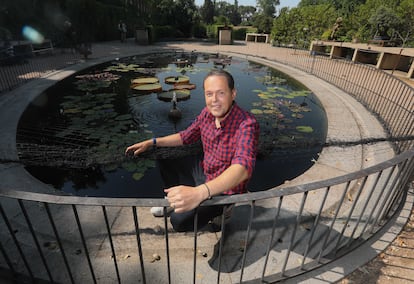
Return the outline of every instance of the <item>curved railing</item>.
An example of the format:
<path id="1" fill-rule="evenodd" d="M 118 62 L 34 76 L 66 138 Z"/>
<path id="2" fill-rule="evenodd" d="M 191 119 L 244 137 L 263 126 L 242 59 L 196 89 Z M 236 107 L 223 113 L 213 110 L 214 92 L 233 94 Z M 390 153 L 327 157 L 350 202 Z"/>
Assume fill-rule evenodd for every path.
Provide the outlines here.
<path id="1" fill-rule="evenodd" d="M 219 233 L 195 229 L 193 234 L 173 233 L 169 227 L 167 217 L 156 219 L 149 217 L 148 207 L 169 205 L 164 199 L 100 198 L 65 196 L 24 192 L 5 189 L 0 189 L 0 265 L 11 279 L 26 281 L 42 279 L 53 282 L 72 283 L 140 282 L 147 283 L 170 283 L 205 282 L 210 283 L 265 282 L 270 283 L 305 273 L 331 262 L 350 252 L 372 237 L 396 216 L 405 200 L 414 169 L 413 126 L 413 110 L 414 90 L 394 77 L 374 68 L 338 59 L 330 59 L 304 51 L 275 48 L 275 56 L 266 58 L 303 70 L 337 86 L 353 96 L 376 115 L 389 133 L 387 140 L 393 144 L 398 155 L 389 160 L 353 173 L 321 181 L 228 197 L 216 197 L 205 202 L 201 206 L 216 204 L 234 205 L 232 218 L 228 224 L 222 215 Z"/>

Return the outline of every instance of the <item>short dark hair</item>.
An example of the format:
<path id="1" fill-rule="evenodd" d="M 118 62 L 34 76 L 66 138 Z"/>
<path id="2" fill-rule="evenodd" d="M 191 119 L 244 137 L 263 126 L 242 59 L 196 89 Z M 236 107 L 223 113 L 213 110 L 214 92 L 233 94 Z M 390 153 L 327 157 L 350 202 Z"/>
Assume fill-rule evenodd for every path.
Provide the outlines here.
<path id="1" fill-rule="evenodd" d="M 212 69 L 205 77 L 203 83 L 203 88 L 206 79 L 211 76 L 222 76 L 226 78 L 228 85 L 228 86 L 232 91 L 234 88 L 234 79 L 232 75 L 228 72 L 222 69 Z"/>

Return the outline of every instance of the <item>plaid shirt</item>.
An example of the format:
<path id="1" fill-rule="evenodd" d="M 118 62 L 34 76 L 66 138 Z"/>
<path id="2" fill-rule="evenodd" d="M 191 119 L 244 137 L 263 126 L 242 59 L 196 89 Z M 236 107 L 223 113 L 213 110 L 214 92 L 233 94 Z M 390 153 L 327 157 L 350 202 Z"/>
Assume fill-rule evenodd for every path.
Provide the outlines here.
<path id="1" fill-rule="evenodd" d="M 202 165 L 207 181 L 214 179 L 226 170 L 231 164 L 239 164 L 245 167 L 248 172 L 248 179 L 237 186 L 223 193 L 229 195 L 247 192 L 246 186 L 252 174 L 255 165 L 259 133 L 259 125 L 253 115 L 248 112 L 243 110 L 234 102 L 232 108 L 227 116 L 221 123 L 221 127 L 216 129 L 215 122 L 215 117 L 210 113 L 206 106 L 202 111 L 188 128 L 179 133 L 184 144 L 191 144 L 196 142 L 201 138 L 204 154 L 204 158 Z"/>

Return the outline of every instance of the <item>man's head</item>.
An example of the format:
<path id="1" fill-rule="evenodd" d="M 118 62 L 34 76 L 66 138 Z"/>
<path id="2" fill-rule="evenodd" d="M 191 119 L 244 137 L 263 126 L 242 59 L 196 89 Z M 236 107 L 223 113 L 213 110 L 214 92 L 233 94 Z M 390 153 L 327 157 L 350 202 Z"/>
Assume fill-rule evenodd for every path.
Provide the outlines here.
<path id="1" fill-rule="evenodd" d="M 220 121 L 225 117 L 230 110 L 237 93 L 234 84 L 234 80 L 231 74 L 221 69 L 214 69 L 207 74 L 204 80 L 204 90 L 206 105 L 212 115 L 216 117 Z"/>

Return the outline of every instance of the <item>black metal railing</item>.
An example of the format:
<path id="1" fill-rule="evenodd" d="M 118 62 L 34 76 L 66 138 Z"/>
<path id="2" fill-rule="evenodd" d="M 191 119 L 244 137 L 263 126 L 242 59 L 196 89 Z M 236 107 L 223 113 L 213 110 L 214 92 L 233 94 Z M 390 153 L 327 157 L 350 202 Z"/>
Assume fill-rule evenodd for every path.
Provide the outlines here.
<path id="1" fill-rule="evenodd" d="M 228 224 L 223 214 L 218 232 L 213 232 L 214 225 L 207 229 L 196 229 L 192 234 L 172 232 L 167 217 L 156 219 L 149 214 L 148 208 L 154 206 L 168 206 L 165 199 L 103 198 L 65 196 L 25 192 L 2 188 L 0 192 L 0 265 L 3 269 L 3 274 L 11 279 L 30 282 L 43 281 L 67 283 L 103 283 L 107 282 L 178 283 L 188 282 L 227 283 L 270 283 L 305 273 L 335 260 L 364 243 L 394 219 L 403 206 L 414 170 L 413 126 L 413 89 L 394 77 L 376 69 L 347 61 L 309 54 L 305 51 L 277 48 L 276 55 L 267 59 L 290 65 L 315 75 L 337 86 L 353 96 L 379 117 L 389 133 L 389 141 L 394 144 L 398 155 L 389 160 L 359 171 L 325 180 L 290 187 L 284 186 L 264 191 L 226 197 L 216 197 L 200 205 L 226 205 L 223 210 L 234 204 L 233 216 Z"/>

